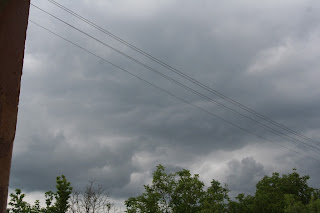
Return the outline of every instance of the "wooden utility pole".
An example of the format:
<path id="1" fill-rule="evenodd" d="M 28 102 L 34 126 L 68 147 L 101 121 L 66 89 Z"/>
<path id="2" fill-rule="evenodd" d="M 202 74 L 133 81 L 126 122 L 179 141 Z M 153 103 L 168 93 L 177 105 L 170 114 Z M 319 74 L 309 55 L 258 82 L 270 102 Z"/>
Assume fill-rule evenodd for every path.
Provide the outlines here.
<path id="1" fill-rule="evenodd" d="M 26 33 L 28 21 L 30 2 L 30 0 L 0 0 L 0 213 L 6 213 L 9 181 L 13 144 L 16 128 L 21 79 L 25 45 Z"/>

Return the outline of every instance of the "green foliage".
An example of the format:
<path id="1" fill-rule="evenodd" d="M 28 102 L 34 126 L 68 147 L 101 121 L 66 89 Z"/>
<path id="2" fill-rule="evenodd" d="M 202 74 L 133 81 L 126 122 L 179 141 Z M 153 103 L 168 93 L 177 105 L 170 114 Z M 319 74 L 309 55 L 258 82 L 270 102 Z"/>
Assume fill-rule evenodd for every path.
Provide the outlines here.
<path id="1" fill-rule="evenodd" d="M 21 193 L 20 189 L 15 189 L 15 194 L 11 193 L 10 195 L 11 199 L 9 204 L 12 208 L 7 208 L 7 213 L 66 213 L 69 207 L 68 200 L 72 192 L 72 188 L 64 175 L 60 176 L 62 177 L 57 177 L 56 186 L 57 190 L 55 193 L 51 191 L 45 193 L 46 203 L 46 208 L 41 208 L 39 200 L 37 200 L 33 206 L 23 200 L 26 194 Z M 55 203 L 52 202 L 55 201 Z"/>
<path id="2" fill-rule="evenodd" d="M 284 209 L 284 213 L 306 213 L 308 212 L 306 207 L 302 202 L 297 200 L 297 196 L 296 196 L 292 194 L 286 194 L 284 195 L 286 206 Z"/>
<path id="3" fill-rule="evenodd" d="M 238 213 L 249 213 L 253 212 L 254 198 L 255 197 L 250 195 L 246 196 L 241 193 L 236 197 L 236 201 L 229 200 L 229 212 Z"/>
<path id="4" fill-rule="evenodd" d="M 176 180 L 172 183 L 173 187 L 172 200 L 171 205 L 174 213 L 175 212 L 184 212 L 189 213 L 196 212 L 200 210 L 200 203 L 203 198 L 204 194 L 204 193 L 203 189 L 204 185 L 199 179 L 199 175 L 195 174 L 197 175 L 192 176 L 190 172 L 187 170 L 181 170 L 183 171 L 176 172 L 174 175 L 174 180 Z"/>
<path id="5" fill-rule="evenodd" d="M 205 184 L 199 180 L 199 175 L 192 176 L 188 170 L 184 170 L 167 174 L 164 166 L 159 165 L 153 175 L 152 185 L 144 185 L 145 192 L 136 197 L 132 197 L 125 201 L 125 205 L 127 206 L 127 212 L 131 213 L 154 212 L 161 212 L 192 213 L 199 212 L 204 213 L 219 212 L 228 212 L 228 201 L 230 200 L 228 194 L 229 190 L 225 187 L 222 187 L 218 181 L 212 180 L 211 185 L 206 192 L 203 188 Z"/>
<path id="6" fill-rule="evenodd" d="M 54 197 L 54 193 L 51 191 L 49 191 L 45 193 L 46 203 L 46 213 L 51 213 L 55 212 L 55 206 L 53 204 Z"/>
<path id="7" fill-rule="evenodd" d="M 8 208 L 7 211 L 7 213 L 45 213 L 47 212 L 46 209 L 40 207 L 40 203 L 39 200 L 36 200 L 34 205 L 32 206 L 28 203 L 23 200 L 25 198 L 25 194 L 22 193 L 20 189 L 16 189 L 15 192 L 15 194 L 13 193 L 10 194 L 11 201 L 10 199 L 9 205 L 13 208 Z"/>
<path id="8" fill-rule="evenodd" d="M 317 199 L 313 197 L 312 198 L 310 202 L 307 206 L 308 211 L 311 213 L 320 213 L 320 198 L 317 198 Z"/>
<path id="9" fill-rule="evenodd" d="M 204 194 L 203 188 L 204 184 L 199 180 L 199 176 L 197 175 L 192 176 L 188 170 L 179 171 L 175 173 L 171 173 L 167 174 L 165 171 L 165 166 L 159 165 L 156 170 L 153 174 L 153 178 L 152 185 L 144 185 L 145 192 L 140 195 L 136 197 L 132 197 L 125 201 L 125 205 L 127 206 L 127 212 L 131 213 L 140 212 L 153 212 L 157 213 L 168 212 L 182 212 L 191 213 L 196 212 L 200 210 L 200 203 L 203 198 Z"/>
<path id="10" fill-rule="evenodd" d="M 57 185 L 56 186 L 57 191 L 54 195 L 56 202 L 54 206 L 55 206 L 55 212 L 58 213 L 64 213 L 68 210 L 69 206 L 68 201 L 72 192 L 72 190 L 71 183 L 67 181 L 66 177 L 63 175 L 60 176 L 62 177 L 57 177 L 56 180 Z"/>
<path id="11" fill-rule="evenodd" d="M 60 175 L 62 176 L 56 178 L 56 187 L 57 191 L 55 192 L 49 191 L 45 193 L 46 203 L 45 213 L 63 213 L 67 212 L 68 209 L 70 205 L 69 205 L 68 201 L 72 192 L 72 190 L 71 183 L 67 181 L 66 177 L 64 175 Z M 54 203 L 52 202 L 55 201 Z"/>
<path id="12" fill-rule="evenodd" d="M 320 213 L 320 199 L 318 198 L 312 197 L 310 201 L 307 205 L 305 205 L 300 201 L 299 201 L 297 196 L 290 194 L 286 194 L 285 196 L 286 206 L 284 210 L 284 213 Z"/>
<path id="13" fill-rule="evenodd" d="M 290 174 L 284 175 L 280 177 L 279 173 L 273 173 L 272 177 L 265 176 L 256 186 L 256 190 L 253 209 L 253 212 L 268 213 L 279 212 L 283 212 L 286 206 L 286 202 L 291 201 L 293 197 L 290 197 L 291 200 L 286 199 L 285 196 L 287 194 L 294 196 L 296 202 L 300 202 L 304 205 L 308 204 L 311 198 L 312 193 L 314 189 L 308 186 L 307 181 L 309 178 L 309 176 L 300 176 L 294 168 L 294 172 Z M 295 205 L 302 206 L 297 203 Z M 297 206 L 294 208 L 298 208 Z"/>
<path id="14" fill-rule="evenodd" d="M 38 200 L 36 200 L 35 203 L 31 209 L 31 213 L 40 213 L 44 212 L 44 208 L 43 210 L 40 205 L 40 201 Z"/>
<path id="15" fill-rule="evenodd" d="M 273 173 L 271 177 L 266 176 L 259 181 L 256 186 L 256 191 L 254 195 L 248 195 L 240 194 L 233 200 L 228 197 L 229 190 L 226 185 L 222 186 L 219 182 L 213 179 L 210 186 L 204 191 L 204 183 L 199 179 L 199 175 L 192 175 L 189 171 L 184 169 L 180 171 L 172 173 L 167 173 L 164 166 L 159 165 L 153 173 L 153 179 L 151 185 L 144 185 L 144 192 L 138 196 L 128 198 L 125 202 L 128 213 L 237 213 L 320 213 L 320 190 L 309 187 L 307 182 L 310 176 L 300 176 L 295 170 L 291 173 L 280 176 L 280 173 Z M 115 209 L 100 185 L 94 186 L 95 181 L 91 181 L 86 187 L 84 192 L 72 192 L 71 184 L 67 181 L 66 177 L 63 175 L 56 178 L 56 192 L 49 191 L 45 193 L 46 202 L 46 206 L 42 208 L 38 199 L 33 206 L 24 201 L 25 196 L 20 189 L 16 189 L 15 192 L 10 194 L 10 200 L 9 205 L 12 207 L 7 209 L 7 213 L 53 213 L 78 212 L 110 212 L 111 208 Z"/>
<path id="16" fill-rule="evenodd" d="M 228 212 L 228 203 L 230 199 L 228 195 L 229 191 L 226 186 L 222 187 L 220 183 L 218 181 L 214 180 L 213 180 L 210 187 L 209 187 L 204 195 L 204 198 L 201 203 L 201 212 L 215 212 L 219 213 Z"/>
<path id="17" fill-rule="evenodd" d="M 9 204 L 12 208 L 8 209 L 7 212 L 12 213 L 29 213 L 30 211 L 30 204 L 29 204 L 23 200 L 25 198 L 25 194 L 22 193 L 20 189 L 16 189 L 15 192 L 15 194 L 13 193 L 10 194 L 10 199 L 11 197 Z"/>
<path id="18" fill-rule="evenodd" d="M 206 191 L 203 189 L 204 185 L 199 179 L 198 175 L 192 176 L 188 170 L 184 170 L 174 173 L 167 174 L 163 166 L 159 165 L 153 175 L 153 180 L 151 185 L 144 185 L 145 191 L 140 195 L 136 197 L 132 197 L 125 201 L 128 213 L 157 212 L 183 213 L 186 212 L 211 213 L 222 213 L 226 212 L 239 213 L 296 213 L 315 212 L 320 213 L 320 191 L 309 187 L 307 183 L 309 176 L 300 176 L 294 168 L 293 173 L 280 176 L 279 173 L 273 173 L 271 177 L 266 176 L 256 184 L 256 192 L 254 196 L 250 195 L 239 194 L 235 200 L 231 200 L 228 195 L 229 191 L 227 186 L 222 186 L 218 181 L 213 180 L 210 187 Z"/>

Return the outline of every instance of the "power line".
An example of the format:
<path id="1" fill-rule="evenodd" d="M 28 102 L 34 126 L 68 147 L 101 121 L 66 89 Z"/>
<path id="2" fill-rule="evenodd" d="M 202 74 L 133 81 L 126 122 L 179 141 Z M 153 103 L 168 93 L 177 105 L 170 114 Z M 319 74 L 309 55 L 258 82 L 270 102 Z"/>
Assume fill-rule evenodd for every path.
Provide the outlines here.
<path id="1" fill-rule="evenodd" d="M 194 94 L 207 100 L 218 105 L 219 106 L 227 110 L 236 114 L 236 115 L 244 118 L 259 125 L 261 127 L 270 131 L 274 134 L 289 140 L 297 144 L 298 143 L 299 145 L 304 144 L 303 146 L 319 154 L 320 154 L 320 148 L 311 145 L 305 142 L 296 139 L 282 132 L 268 126 L 256 120 L 225 105 L 220 103 L 201 93 L 189 87 L 158 71 L 138 60 L 115 48 L 96 38 L 74 26 L 52 14 L 31 3 L 32 6 L 38 9 L 56 19 L 70 27 L 87 36 L 92 39 L 109 48 L 132 61 L 164 78 L 185 89 L 186 89 Z"/>
<path id="2" fill-rule="evenodd" d="M 160 87 L 148 81 L 129 71 L 117 65 L 98 55 L 75 43 L 64 37 L 58 34 L 39 24 L 29 19 L 30 22 L 53 34 L 54 35 L 75 46 L 92 55 L 97 58 L 102 60 L 115 67 L 123 71 L 140 80 L 148 84 L 153 87 L 158 89 L 165 93 L 186 103 L 204 112 L 209 114 L 214 117 L 219 119 L 231 125 L 244 131 L 261 139 L 278 145 L 288 150 L 305 157 L 310 159 L 315 160 L 320 162 L 320 160 L 317 159 L 306 155 L 276 142 L 259 135 L 251 131 L 229 121 L 211 112 L 196 105 L 191 102 L 184 99 Z"/>
<path id="3" fill-rule="evenodd" d="M 195 84 L 200 87 L 216 95 L 226 101 L 237 106 L 238 107 L 274 125 L 303 139 L 318 145 L 320 144 L 320 142 L 303 135 L 296 131 L 287 127 L 256 111 L 246 106 L 231 98 L 230 98 L 218 91 L 213 89 L 206 85 L 193 78 L 164 62 L 151 55 L 139 48 L 124 40 L 94 23 L 57 2 L 53 0 L 47 0 L 51 3 L 62 9 L 81 20 L 116 40 L 132 49 L 148 58 L 164 67 L 173 72 Z"/>

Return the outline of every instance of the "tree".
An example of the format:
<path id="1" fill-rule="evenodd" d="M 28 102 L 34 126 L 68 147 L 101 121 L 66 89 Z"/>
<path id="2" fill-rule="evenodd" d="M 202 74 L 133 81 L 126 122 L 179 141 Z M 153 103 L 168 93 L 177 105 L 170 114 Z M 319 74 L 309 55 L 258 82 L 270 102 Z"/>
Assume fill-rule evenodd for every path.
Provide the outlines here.
<path id="1" fill-rule="evenodd" d="M 163 212 L 167 213 L 172 211 L 172 199 L 174 179 L 174 174 L 168 174 L 164 172 L 165 167 L 161 165 L 158 165 L 156 170 L 153 174 L 153 178 L 152 185 L 144 185 L 145 192 L 140 195 L 136 197 L 131 197 L 124 202 L 127 208 L 127 212 L 131 213 L 146 212 L 162 213 Z"/>
<path id="2" fill-rule="evenodd" d="M 10 199 L 9 205 L 13 208 L 8 208 L 6 212 L 9 213 L 44 213 L 46 212 L 45 209 L 40 207 L 40 203 L 39 200 L 36 200 L 34 205 L 32 207 L 30 204 L 23 200 L 26 195 L 22 193 L 20 189 L 16 189 L 15 192 L 10 194 L 11 201 Z"/>
<path id="3" fill-rule="evenodd" d="M 284 213 L 320 213 L 320 199 L 313 196 L 312 197 L 310 201 L 307 205 L 305 205 L 300 201 L 297 198 L 297 196 L 290 194 L 286 194 L 285 196 L 286 206 L 284 210 Z"/>
<path id="4" fill-rule="evenodd" d="M 200 211 L 201 205 L 201 200 L 202 202 L 204 196 L 204 192 L 203 190 L 204 184 L 203 182 L 199 180 L 199 175 L 197 174 L 196 173 L 193 177 L 189 171 L 184 169 L 184 170 L 176 172 L 174 175 L 173 189 L 171 207 L 172 205 L 173 212 L 180 212 L 191 213 Z"/>
<path id="5" fill-rule="evenodd" d="M 43 208 L 41 208 L 40 203 L 40 201 L 38 200 L 36 200 L 34 205 L 33 205 L 31 209 L 31 213 L 41 213 L 45 212 Z"/>
<path id="6" fill-rule="evenodd" d="M 201 203 L 201 212 L 208 212 L 219 213 L 228 212 L 228 203 L 230 199 L 228 195 L 229 191 L 226 185 L 223 188 L 221 185 L 218 181 L 214 180 L 211 183 L 211 185 L 207 190 Z"/>
<path id="7" fill-rule="evenodd" d="M 153 175 L 153 180 L 151 185 L 145 185 L 144 187 L 145 191 L 140 195 L 136 197 L 131 197 L 124 202 L 127 208 L 127 212 L 132 213 L 148 212 L 161 213 L 177 212 L 178 213 L 183 212 L 187 213 L 202 212 L 211 212 L 211 205 L 214 205 L 213 209 L 218 211 L 226 208 L 226 204 L 224 202 L 229 199 L 228 194 L 228 189 L 221 187 L 218 181 L 213 180 L 211 187 L 209 187 L 207 191 L 203 191 L 204 183 L 199 180 L 199 175 L 192 175 L 188 170 L 184 170 L 167 174 L 163 165 L 159 165 Z"/>
<path id="8" fill-rule="evenodd" d="M 10 200 L 9 205 L 13 208 L 8 208 L 7 211 L 9 213 L 29 213 L 31 208 L 29 204 L 23 200 L 25 196 L 26 195 L 22 193 L 20 189 L 16 189 L 15 192 L 15 194 L 11 193 L 10 196 L 11 199 Z"/>
<path id="9" fill-rule="evenodd" d="M 236 201 L 234 201 L 230 200 L 228 206 L 229 212 L 236 213 L 252 213 L 253 211 L 254 200 L 254 196 L 248 195 L 247 196 L 242 193 L 241 193 L 236 197 Z"/>
<path id="10" fill-rule="evenodd" d="M 23 200 L 25 196 L 20 189 L 16 189 L 15 193 L 10 193 L 11 200 L 9 204 L 12 208 L 7 208 L 7 213 L 63 213 L 67 212 L 76 213 L 109 213 L 112 209 L 115 213 L 117 210 L 112 202 L 110 202 L 108 194 L 106 193 L 101 185 L 96 185 L 95 182 L 97 181 L 90 181 L 83 192 L 77 191 L 73 191 L 73 189 L 70 182 L 68 182 L 65 176 L 61 175 L 62 176 L 56 178 L 56 192 L 49 191 L 45 193 L 45 207 L 41 207 L 40 202 L 37 200 L 33 206 Z"/>
<path id="11" fill-rule="evenodd" d="M 311 213 L 320 213 L 320 198 L 317 198 L 317 199 L 314 197 L 312 197 L 312 198 L 308 205 L 307 206 L 308 211 Z"/>
<path id="12" fill-rule="evenodd" d="M 72 192 L 72 190 L 71 183 L 67 181 L 66 177 L 63 175 L 59 176 L 56 179 L 56 192 L 49 191 L 45 193 L 46 201 L 46 205 L 45 212 L 48 213 L 66 213 L 69 207 L 69 199 Z M 54 203 L 52 202 L 55 201 Z"/>
<path id="13" fill-rule="evenodd" d="M 297 202 L 301 202 L 304 206 L 309 203 L 314 189 L 308 186 L 307 181 L 310 177 L 308 176 L 300 176 L 294 168 L 293 173 L 283 175 L 280 177 L 279 173 L 273 173 L 271 177 L 265 176 L 256 186 L 256 191 L 254 200 L 254 204 L 253 208 L 254 212 L 268 213 L 279 212 L 283 212 L 286 206 L 286 193 L 292 197 L 287 197 L 287 202 L 291 202 L 293 196 Z"/>
<path id="14" fill-rule="evenodd" d="M 306 206 L 300 201 L 298 201 L 296 196 L 292 194 L 286 194 L 284 195 L 286 206 L 284 209 L 284 213 L 306 213 L 308 212 Z"/>
<path id="15" fill-rule="evenodd" d="M 23 200 L 25 196 L 20 189 L 16 189 L 15 194 L 12 193 L 10 194 L 11 200 L 9 204 L 12 208 L 7 208 L 7 213 L 64 213 L 68 211 L 69 205 L 68 201 L 70 197 L 71 191 L 72 193 L 72 188 L 64 175 L 60 175 L 62 176 L 56 178 L 56 185 L 57 191 L 55 192 L 49 191 L 45 193 L 46 201 L 46 208 L 40 208 L 40 202 L 37 200 L 33 206 Z"/>
<path id="16" fill-rule="evenodd" d="M 280 176 L 279 173 L 273 173 L 271 177 L 266 176 L 256 184 L 256 191 L 254 195 L 248 195 L 240 194 L 233 200 L 229 198 L 229 191 L 228 187 L 213 179 L 210 186 L 204 191 L 204 183 L 199 180 L 199 175 L 193 175 L 186 169 L 172 173 L 167 173 L 164 166 L 158 165 L 153 174 L 152 184 L 148 185 L 144 185 L 144 192 L 138 196 L 128 198 L 125 202 L 128 213 L 238 213 L 320 213 L 320 190 L 309 187 L 307 183 L 309 176 L 300 176 L 295 170 L 291 173 Z M 13 193 L 10 194 L 11 199 L 9 204 L 12 208 L 7 209 L 7 213 L 63 213 L 67 212 L 74 213 L 109 213 L 112 208 L 115 213 L 114 204 L 109 201 L 109 196 L 105 192 L 101 185 L 97 185 L 95 181 L 90 181 L 83 191 L 72 191 L 71 183 L 67 181 L 66 177 L 62 175 L 61 177 L 57 177 L 56 192 L 49 191 L 45 193 L 46 201 L 46 207 L 42 209 L 38 200 L 33 206 L 24 201 L 25 196 L 19 188 Z"/>
<path id="17" fill-rule="evenodd" d="M 70 212 L 75 213 L 85 212 L 86 213 L 100 213 L 104 212 L 109 213 L 114 206 L 114 204 L 110 202 L 109 197 L 109 196 L 105 191 L 102 186 L 103 185 L 95 185 L 96 181 L 94 179 L 93 181 L 89 181 L 89 184 L 84 188 L 86 189 L 82 192 L 80 191 L 76 191 L 72 193 L 70 200 Z"/>
<path id="18" fill-rule="evenodd" d="M 56 180 L 57 185 L 56 186 L 57 191 L 54 194 L 56 202 L 54 206 L 55 206 L 55 212 L 60 213 L 64 213 L 68 210 L 69 206 L 68 201 L 72 192 L 72 190 L 71 183 L 67 181 L 66 177 L 63 175 L 60 176 L 62 177 L 57 177 Z"/>

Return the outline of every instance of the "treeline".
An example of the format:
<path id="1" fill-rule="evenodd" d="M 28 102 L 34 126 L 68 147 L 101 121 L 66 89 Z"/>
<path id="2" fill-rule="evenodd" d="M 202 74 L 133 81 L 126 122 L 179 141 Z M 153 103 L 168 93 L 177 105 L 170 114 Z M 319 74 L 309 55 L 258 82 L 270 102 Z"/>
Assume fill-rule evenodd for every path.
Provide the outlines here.
<path id="1" fill-rule="evenodd" d="M 10 196 L 9 208 L 7 209 L 7 213 L 74 213 L 107 213 L 111 212 L 115 213 L 119 211 L 111 201 L 110 202 L 109 196 L 105 191 L 102 186 L 96 183 L 96 181 L 89 181 L 89 184 L 86 185 L 82 191 L 73 190 L 70 182 L 68 182 L 65 176 L 61 175 L 62 176 L 56 178 L 56 192 L 51 191 L 45 192 L 45 205 L 41 207 L 39 200 L 35 201 L 34 205 L 27 203 L 24 199 L 26 195 L 22 193 L 20 189 L 16 189 L 15 193 L 11 193 Z"/>
<path id="2" fill-rule="evenodd" d="M 143 193 L 136 197 L 132 197 L 125 201 L 128 213 L 146 212 L 163 213 L 163 212 L 192 213 L 273 213 L 294 213 L 305 212 L 320 213 L 320 190 L 308 186 L 309 176 L 300 176 L 295 170 L 290 174 L 280 176 L 279 173 L 273 173 L 272 177 L 266 176 L 256 184 L 256 191 L 254 195 L 248 195 L 240 194 L 232 201 L 229 196 L 229 190 L 226 185 L 222 186 L 218 181 L 212 180 L 211 184 L 205 191 L 203 182 L 199 180 L 199 175 L 192 175 L 188 170 L 184 170 L 173 173 L 166 173 L 163 166 L 159 165 L 153 175 L 153 180 L 151 185 L 145 185 Z"/>
<path id="3" fill-rule="evenodd" d="M 310 187 L 307 182 L 310 176 L 302 176 L 294 169 L 292 173 L 287 174 L 280 176 L 279 173 L 273 173 L 272 176 L 265 176 L 256 184 L 256 191 L 254 195 L 250 195 L 240 194 L 233 199 L 229 198 L 229 190 L 226 185 L 222 185 L 217 181 L 213 179 L 210 186 L 206 190 L 204 184 L 199 178 L 198 174 L 193 175 L 187 170 L 183 170 L 171 173 L 167 173 L 164 166 L 159 165 L 153 173 L 153 179 L 151 185 L 144 185 L 144 192 L 138 196 L 128 198 L 125 202 L 126 212 L 131 213 L 281 213 L 320 213 L 320 190 Z M 73 191 L 70 182 L 69 183 L 63 175 L 57 178 L 56 192 L 45 192 L 46 207 L 41 207 L 38 200 L 33 206 L 22 200 L 25 195 L 18 189 L 10 195 L 11 199 L 7 213 L 21 213 L 63 213 L 67 212 L 78 213 L 83 212 L 88 213 L 111 212 L 116 212 L 114 204 L 110 202 L 108 195 L 105 193 L 101 186 L 96 186 L 94 181 L 89 182 L 84 191 Z"/>

